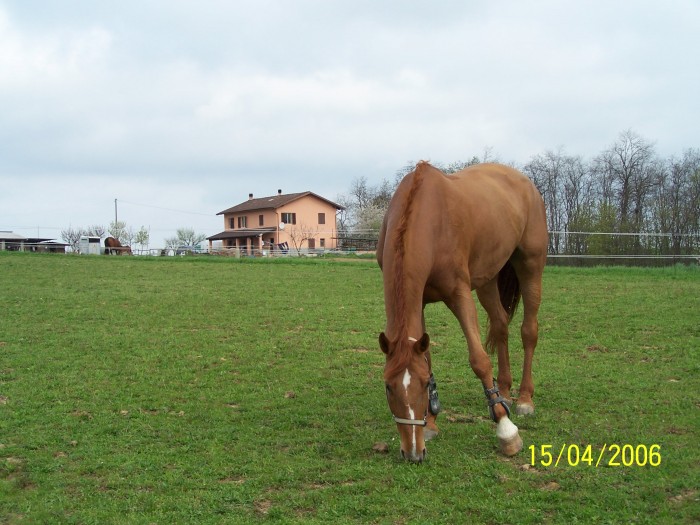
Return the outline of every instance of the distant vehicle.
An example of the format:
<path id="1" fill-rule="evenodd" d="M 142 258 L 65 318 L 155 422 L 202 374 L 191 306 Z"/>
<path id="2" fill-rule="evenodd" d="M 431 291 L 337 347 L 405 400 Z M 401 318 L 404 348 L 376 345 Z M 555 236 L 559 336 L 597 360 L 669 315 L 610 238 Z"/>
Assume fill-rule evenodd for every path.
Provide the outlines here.
<path id="1" fill-rule="evenodd" d="M 182 256 L 186 255 L 190 255 L 204 253 L 206 252 L 199 246 L 186 246 L 182 245 L 184 246 L 179 246 L 173 249 L 174 255 Z"/>

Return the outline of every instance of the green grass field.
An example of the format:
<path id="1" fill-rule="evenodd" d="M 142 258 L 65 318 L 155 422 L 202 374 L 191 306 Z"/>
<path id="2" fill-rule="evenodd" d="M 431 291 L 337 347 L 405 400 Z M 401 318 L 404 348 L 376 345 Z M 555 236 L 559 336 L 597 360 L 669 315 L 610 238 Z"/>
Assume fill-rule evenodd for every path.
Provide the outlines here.
<path id="1" fill-rule="evenodd" d="M 536 416 L 516 419 L 526 447 L 513 459 L 498 455 L 494 424 L 490 422 L 481 387 L 469 367 L 465 344 L 457 323 L 443 305 L 431 305 L 425 310 L 443 411 L 438 420 L 442 434 L 428 445 L 428 461 L 418 466 L 399 460 L 398 434 L 387 409 L 382 379 L 384 357 L 375 341 L 384 326 L 381 272 L 371 261 L 249 261 L 209 258 L 137 258 L 0 253 L 0 523 L 150 524 L 215 523 L 697 523 L 700 519 L 700 455 L 697 438 L 700 427 L 700 269 L 679 267 L 657 269 L 549 267 L 546 272 L 540 322 L 540 344 L 535 355 Z M 510 356 L 518 379 L 522 357 L 513 325 Z M 374 443 L 388 443 L 389 454 L 373 450 Z"/>

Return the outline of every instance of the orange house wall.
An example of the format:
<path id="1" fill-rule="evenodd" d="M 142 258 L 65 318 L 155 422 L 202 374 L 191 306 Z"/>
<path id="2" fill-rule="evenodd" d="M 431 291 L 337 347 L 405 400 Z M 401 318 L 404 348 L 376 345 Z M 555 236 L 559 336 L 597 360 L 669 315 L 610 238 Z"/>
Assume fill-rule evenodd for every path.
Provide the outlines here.
<path id="1" fill-rule="evenodd" d="M 311 196 L 306 196 L 277 209 L 277 215 L 281 218 L 283 213 L 296 213 L 296 224 L 287 224 L 284 229 L 279 231 L 279 242 L 287 242 L 292 249 L 293 243 L 290 234 L 295 230 L 305 229 L 314 233 L 315 247 L 320 249 L 320 239 L 325 239 L 325 249 L 335 249 L 337 244 L 336 215 L 336 208 Z M 318 213 L 325 213 L 325 224 L 318 224 Z M 301 248 L 308 248 L 308 241 L 303 241 Z"/>
<path id="2" fill-rule="evenodd" d="M 263 215 L 263 228 L 273 227 L 277 228 L 274 234 L 276 244 L 287 242 L 290 248 L 294 249 L 294 244 L 291 238 L 290 233 L 303 228 L 314 232 L 315 246 L 320 249 L 320 239 L 325 239 L 325 249 L 333 249 L 337 248 L 336 208 L 312 196 L 307 196 L 296 200 L 275 210 L 250 210 L 246 212 L 231 214 L 224 214 L 224 229 L 230 231 L 238 230 L 238 217 L 247 216 L 247 229 L 253 229 L 260 228 L 258 216 Z M 282 213 L 296 213 L 296 224 L 287 224 L 281 231 L 278 227 L 281 221 Z M 318 225 L 318 213 L 325 213 L 325 224 Z M 301 248 L 308 248 L 308 241 L 303 241 Z M 233 219 L 233 228 L 230 227 L 230 219 Z M 266 243 L 270 234 L 265 234 Z"/>

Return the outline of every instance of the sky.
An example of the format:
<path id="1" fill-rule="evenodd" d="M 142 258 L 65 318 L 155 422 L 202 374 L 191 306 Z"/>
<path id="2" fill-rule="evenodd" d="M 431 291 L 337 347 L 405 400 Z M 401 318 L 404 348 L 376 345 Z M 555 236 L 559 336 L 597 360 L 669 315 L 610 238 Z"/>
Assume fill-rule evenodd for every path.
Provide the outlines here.
<path id="1" fill-rule="evenodd" d="M 307 0 L 0 0 L 0 229 L 25 235 L 60 239 L 61 229 L 107 225 L 117 217 L 135 230 L 149 229 L 151 247 L 159 247 L 182 226 L 210 236 L 224 230 L 223 217 L 215 214 L 254 196 L 312 191 L 332 201 L 349 191 L 352 181 L 360 176 L 377 185 L 411 162 L 426 160 L 444 164 L 472 159 L 488 150 L 502 161 L 522 165 L 536 155 L 561 148 L 568 154 L 592 158 L 614 143 L 622 131 L 631 130 L 653 143 L 659 156 L 680 155 L 685 149 L 700 147 L 700 3 L 696 0 L 563 2 L 559 0 L 447 1 Z"/>

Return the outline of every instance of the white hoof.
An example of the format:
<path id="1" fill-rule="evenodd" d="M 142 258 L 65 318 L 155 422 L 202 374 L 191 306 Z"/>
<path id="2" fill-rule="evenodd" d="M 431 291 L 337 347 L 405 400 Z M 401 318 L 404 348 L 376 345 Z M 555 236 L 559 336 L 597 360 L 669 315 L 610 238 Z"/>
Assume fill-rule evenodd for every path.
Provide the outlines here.
<path id="1" fill-rule="evenodd" d="M 517 426 L 513 424 L 507 416 L 505 416 L 499 421 L 496 432 L 499 443 L 499 448 L 502 454 L 508 456 L 512 456 L 518 453 L 523 447 L 523 443 L 518 431 Z"/>
<path id="2" fill-rule="evenodd" d="M 515 414 L 519 416 L 533 415 L 535 411 L 534 406 L 530 403 L 516 403 L 515 408 Z"/>

